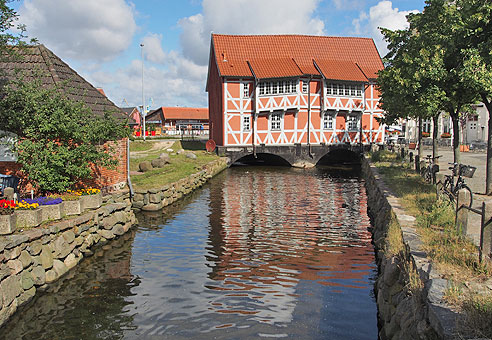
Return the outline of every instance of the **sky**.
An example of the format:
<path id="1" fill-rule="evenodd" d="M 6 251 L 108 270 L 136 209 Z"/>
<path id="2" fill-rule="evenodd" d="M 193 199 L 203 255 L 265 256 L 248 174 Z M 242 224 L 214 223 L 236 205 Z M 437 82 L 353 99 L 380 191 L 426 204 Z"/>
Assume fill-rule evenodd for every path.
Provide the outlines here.
<path id="1" fill-rule="evenodd" d="M 208 97 L 205 90 L 209 57 L 211 33 L 228 34 L 295 34 L 373 37 L 382 58 L 388 50 L 377 27 L 400 29 L 407 27 L 406 14 L 423 10 L 425 0 L 200 0 L 20 0 L 9 3 L 19 15 L 19 22 L 26 25 L 29 38 L 36 38 L 94 86 L 103 89 L 110 100 L 120 107 L 142 106 L 142 78 L 145 105 L 153 109 L 161 106 L 208 107 Z"/>

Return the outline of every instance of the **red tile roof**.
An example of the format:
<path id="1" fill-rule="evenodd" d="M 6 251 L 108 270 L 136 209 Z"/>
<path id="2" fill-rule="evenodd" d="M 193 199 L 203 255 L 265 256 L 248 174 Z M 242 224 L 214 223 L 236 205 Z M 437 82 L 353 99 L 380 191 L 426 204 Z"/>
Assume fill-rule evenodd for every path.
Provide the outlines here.
<path id="1" fill-rule="evenodd" d="M 262 66 L 256 65 L 262 69 L 262 74 L 280 76 L 283 65 L 274 64 L 273 60 L 282 60 L 293 59 L 303 74 L 320 75 L 313 63 L 314 58 L 321 60 L 342 61 L 356 63 L 363 69 L 367 76 L 371 78 L 375 77 L 375 72 L 383 68 L 382 62 L 373 40 L 369 38 L 312 36 L 300 35 L 226 35 L 212 34 L 212 42 L 218 67 L 221 76 L 241 77 L 253 77 L 247 62 L 254 64 L 258 60 L 268 60 L 272 62 L 263 62 Z M 288 78 L 294 69 L 289 66 L 284 76 Z"/>
<path id="2" fill-rule="evenodd" d="M 324 78 L 334 80 L 358 81 L 362 82 L 367 81 L 366 76 L 356 64 L 350 61 L 345 61 L 321 60 L 315 59 L 314 62 L 319 68 Z"/>
<path id="3" fill-rule="evenodd" d="M 256 59 L 248 60 L 254 73 L 257 78 L 262 79 L 273 78 L 292 77 L 296 77 L 304 75 L 293 59 L 283 58 L 273 58 L 269 59 Z"/>
<path id="4" fill-rule="evenodd" d="M 198 108 L 176 107 L 161 107 L 165 120 L 209 120 L 209 113 L 208 108 Z"/>

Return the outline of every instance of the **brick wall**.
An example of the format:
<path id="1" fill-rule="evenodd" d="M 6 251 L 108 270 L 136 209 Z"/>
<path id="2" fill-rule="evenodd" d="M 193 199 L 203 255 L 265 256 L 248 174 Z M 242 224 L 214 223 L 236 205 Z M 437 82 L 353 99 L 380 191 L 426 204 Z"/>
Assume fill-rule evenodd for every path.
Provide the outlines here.
<path id="1" fill-rule="evenodd" d="M 102 167 L 93 167 L 94 174 L 92 179 L 80 183 L 80 186 L 85 187 L 92 187 L 101 188 L 103 192 L 110 192 L 121 189 L 127 181 L 127 168 L 126 164 L 127 150 L 127 145 L 128 139 L 122 139 L 117 142 L 109 142 L 105 144 L 113 148 L 114 148 L 115 157 L 118 159 L 118 163 L 114 169 L 109 169 Z M 28 192 L 33 188 L 26 179 L 26 176 L 22 173 L 20 164 L 13 162 L 0 162 L 0 174 L 14 175 L 22 179 L 20 186 L 20 192 Z"/>

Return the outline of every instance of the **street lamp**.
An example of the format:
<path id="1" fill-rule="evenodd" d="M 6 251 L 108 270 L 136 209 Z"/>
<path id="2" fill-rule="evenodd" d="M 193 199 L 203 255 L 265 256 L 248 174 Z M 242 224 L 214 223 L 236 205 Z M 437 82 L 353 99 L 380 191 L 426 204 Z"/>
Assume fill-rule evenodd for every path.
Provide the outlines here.
<path id="1" fill-rule="evenodd" d="M 144 91 L 144 61 L 143 50 L 144 44 L 142 43 L 140 45 L 141 49 L 141 53 L 142 73 L 142 107 L 143 127 L 143 139 L 145 142 L 146 138 L 146 119 Z"/>

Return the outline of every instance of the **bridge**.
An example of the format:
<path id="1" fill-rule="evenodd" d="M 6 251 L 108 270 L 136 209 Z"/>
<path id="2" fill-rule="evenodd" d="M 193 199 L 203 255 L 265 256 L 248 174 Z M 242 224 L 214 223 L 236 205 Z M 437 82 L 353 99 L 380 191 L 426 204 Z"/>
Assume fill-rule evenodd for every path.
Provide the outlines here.
<path id="1" fill-rule="evenodd" d="M 226 157 L 229 159 L 228 164 L 230 165 L 238 161 L 250 161 L 255 160 L 275 162 L 294 167 L 305 168 L 313 167 L 326 161 L 341 162 L 345 161 L 358 162 L 361 154 L 363 150 L 360 145 L 356 144 L 312 145 L 298 144 L 292 145 L 271 145 L 245 146 L 217 146 L 217 154 L 222 157 Z M 364 149 L 369 148 L 368 144 Z"/>

